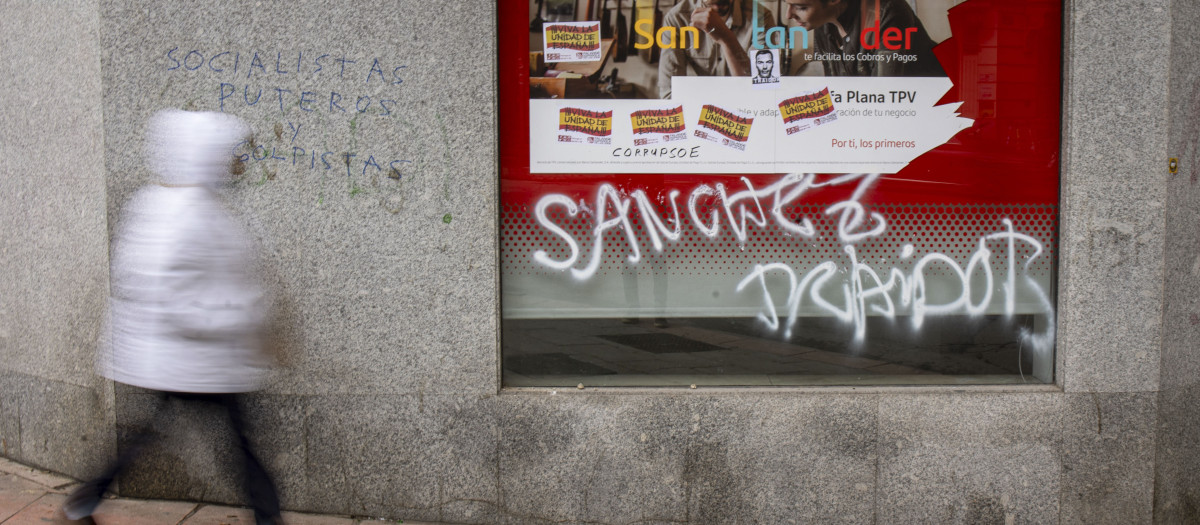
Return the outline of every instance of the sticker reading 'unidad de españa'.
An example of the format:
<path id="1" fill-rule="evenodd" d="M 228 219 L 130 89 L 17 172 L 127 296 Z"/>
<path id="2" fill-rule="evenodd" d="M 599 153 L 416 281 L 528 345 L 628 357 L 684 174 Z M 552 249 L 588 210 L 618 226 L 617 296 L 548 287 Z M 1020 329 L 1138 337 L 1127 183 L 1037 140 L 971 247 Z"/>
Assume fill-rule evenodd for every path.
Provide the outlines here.
<path id="1" fill-rule="evenodd" d="M 544 57 L 546 62 L 576 62 L 597 61 L 601 59 L 601 50 L 599 24 L 595 22 L 557 22 L 544 24 L 543 28 L 544 44 Z"/>
<path id="2" fill-rule="evenodd" d="M 558 142 L 569 142 L 599 144 L 610 144 L 612 131 L 612 111 L 599 112 L 576 108 L 566 107 L 559 110 L 559 128 Z"/>
<path id="3" fill-rule="evenodd" d="M 779 103 L 780 113 L 785 126 L 802 121 L 785 129 L 788 135 L 809 129 L 815 125 L 820 125 L 837 120 L 830 94 L 829 89 L 825 88 L 817 92 L 786 99 Z"/>
<path id="4" fill-rule="evenodd" d="M 733 148 L 744 151 L 746 142 L 749 136 L 753 118 L 739 116 L 731 112 L 712 105 L 703 105 L 698 123 L 700 127 L 709 129 L 725 137 L 721 139 L 703 130 L 695 129 L 695 136 Z"/>
<path id="5" fill-rule="evenodd" d="M 634 145 L 638 146 L 686 139 L 683 109 L 682 105 L 671 109 L 652 109 L 636 111 L 630 114 L 634 140 Z"/>

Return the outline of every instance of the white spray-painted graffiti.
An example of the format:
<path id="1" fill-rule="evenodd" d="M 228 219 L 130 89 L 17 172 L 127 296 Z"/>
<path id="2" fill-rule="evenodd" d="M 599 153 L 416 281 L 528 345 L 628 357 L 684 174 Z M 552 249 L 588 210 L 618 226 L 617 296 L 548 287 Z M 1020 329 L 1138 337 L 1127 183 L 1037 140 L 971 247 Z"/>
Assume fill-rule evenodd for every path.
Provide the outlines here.
<path id="1" fill-rule="evenodd" d="M 1012 219 L 1002 219 L 1003 228 L 980 236 L 965 263 L 937 250 L 918 256 L 912 243 L 902 245 L 891 267 L 875 267 L 860 257 L 855 245 L 884 235 L 888 228 L 887 217 L 867 209 L 862 200 L 881 178 L 879 174 L 852 174 L 822 177 L 812 174 L 790 174 L 765 187 L 757 188 L 746 178 L 740 179 L 747 189 L 731 193 L 724 184 L 700 184 L 688 194 L 686 216 L 697 231 L 709 239 L 717 239 L 726 228 L 739 243 L 746 243 L 750 227 L 764 228 L 772 223 L 788 234 L 809 239 L 817 234 L 811 217 L 793 218 L 792 210 L 811 190 L 854 184 L 850 198 L 825 207 L 823 214 L 836 219 L 836 233 L 846 257 L 841 264 L 830 259 L 800 270 L 785 261 L 760 262 L 735 285 L 738 294 L 751 293 L 757 281 L 763 301 L 758 317 L 768 330 L 790 339 L 804 304 L 852 325 L 855 341 L 866 339 L 868 315 L 891 319 L 906 315 L 916 331 L 928 316 L 1032 313 L 1043 316 L 1043 329 L 1020 333 L 1022 344 L 1036 352 L 1050 352 L 1054 341 L 1054 315 L 1049 290 L 1030 275 L 1030 267 L 1045 253 L 1042 243 L 1035 237 L 1016 231 Z M 637 264 L 642 257 L 633 219 L 638 219 L 653 251 L 662 252 L 666 242 L 678 242 L 684 229 L 679 204 L 680 190 L 671 190 L 664 196 L 673 214 L 664 221 L 643 189 L 624 194 L 611 184 L 601 184 L 591 205 L 558 193 L 542 196 L 535 207 L 536 221 L 568 246 L 565 258 L 555 259 L 543 249 L 532 253 L 534 262 L 582 281 L 592 278 L 601 264 L 607 231 L 624 235 L 628 250 L 627 264 Z M 560 206 L 570 218 L 587 211 L 593 218 L 591 253 L 584 253 L 575 237 L 552 220 L 549 210 Z M 706 218 L 701 216 L 702 201 L 717 201 Z M 941 277 L 932 282 L 927 276 L 935 267 Z"/>

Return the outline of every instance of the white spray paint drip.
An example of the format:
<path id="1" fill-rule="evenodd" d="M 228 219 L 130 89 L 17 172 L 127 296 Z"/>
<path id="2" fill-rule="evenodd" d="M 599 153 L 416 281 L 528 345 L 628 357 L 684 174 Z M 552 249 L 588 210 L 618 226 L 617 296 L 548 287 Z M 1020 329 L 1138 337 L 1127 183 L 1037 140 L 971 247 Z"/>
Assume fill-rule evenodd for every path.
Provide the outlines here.
<path id="1" fill-rule="evenodd" d="M 701 233 L 710 238 L 716 238 L 720 230 L 720 221 L 718 212 L 714 209 L 711 213 L 712 221 L 712 226 L 707 226 L 698 215 L 696 209 L 696 204 L 702 196 L 710 195 L 714 195 L 715 191 L 707 185 L 701 185 L 692 192 L 689 198 L 688 205 L 689 215 L 693 222 L 693 224 Z"/>
<path id="2" fill-rule="evenodd" d="M 1047 331 L 1038 335 L 1022 331 L 1021 338 L 1037 351 L 1048 351 L 1053 345 L 1053 309 L 1047 293 L 1028 274 L 1029 267 L 1042 252 L 1042 246 L 1035 238 L 1014 231 L 1011 220 L 1004 221 L 1007 231 L 992 233 L 980 238 L 977 250 L 972 253 L 965 269 L 953 259 L 941 253 L 929 253 L 917 260 L 909 274 L 894 266 L 887 270 L 888 280 L 884 282 L 874 267 L 858 260 L 853 245 L 844 247 L 852 266 L 849 275 L 833 285 L 840 284 L 842 308 L 828 300 L 824 294 L 830 281 L 838 274 L 838 266 L 832 261 L 826 261 L 814 267 L 798 280 L 795 270 L 783 263 L 759 264 L 737 284 L 736 290 L 740 293 L 753 281 L 758 280 L 762 286 L 765 311 L 758 316 L 771 331 L 777 331 L 780 327 L 773 296 L 766 282 L 769 272 L 782 272 L 790 285 L 787 301 L 788 316 L 783 335 L 789 339 L 807 290 L 807 298 L 821 311 L 853 325 L 855 342 L 864 341 L 866 334 L 866 319 L 869 305 L 871 313 L 887 319 L 894 319 L 899 312 L 893 297 L 910 314 L 914 330 L 919 330 L 927 316 L 954 314 L 983 315 L 993 300 L 994 277 L 991 262 L 993 252 L 987 248 L 988 241 L 1007 241 L 1008 281 L 1002 290 L 1005 297 L 1004 314 L 1010 317 L 1015 313 L 1016 296 L 1020 292 L 1015 285 L 1018 270 L 1016 241 L 1027 244 L 1033 249 L 1021 269 L 1023 282 L 1049 320 Z M 927 299 L 926 270 L 933 263 L 938 263 L 948 268 L 956 279 L 949 280 L 962 291 L 952 300 L 941 304 L 930 304 Z M 972 297 L 971 278 L 977 272 L 982 272 L 984 283 L 981 297 Z M 912 257 L 912 245 L 905 245 L 901 251 L 901 259 Z"/>
<path id="3" fill-rule="evenodd" d="M 731 198 L 727 193 L 724 184 L 717 183 L 717 191 L 723 204 L 730 227 L 740 244 L 747 240 L 747 218 L 761 228 L 767 226 L 767 219 L 759 198 L 759 194 L 755 191 L 751 182 L 747 178 L 741 177 L 742 182 L 750 189 L 736 194 Z M 751 199 L 759 215 L 753 216 L 748 214 L 746 205 L 739 201 Z M 734 217 L 733 208 L 737 204 L 739 217 Z"/>
<path id="4" fill-rule="evenodd" d="M 632 193 L 642 217 L 648 218 L 646 230 L 650 237 L 653 246 L 656 252 L 662 252 L 664 247 L 660 237 L 665 237 L 669 240 L 675 242 L 681 238 L 682 226 L 677 201 L 680 191 L 670 190 L 668 197 L 673 210 L 673 229 L 668 229 L 665 224 L 655 211 L 645 192 L 639 189 Z"/>
<path id="5" fill-rule="evenodd" d="M 747 189 L 730 195 L 724 184 L 696 186 L 690 193 L 687 204 L 688 216 L 696 230 L 709 239 L 719 238 L 724 221 L 740 244 L 747 240 L 750 223 L 765 229 L 769 217 L 783 230 L 805 237 L 815 237 L 815 229 L 809 217 L 794 223 L 784 212 L 811 189 L 853 183 L 858 184 L 849 199 L 826 207 L 825 215 L 838 215 L 837 234 L 850 261 L 848 274 L 833 261 L 820 262 L 801 277 L 785 262 L 759 264 L 735 286 L 740 294 L 756 278 L 761 284 L 765 310 L 757 315 L 770 331 L 784 330 L 783 337 L 790 338 L 805 297 L 821 311 L 853 325 L 855 343 L 865 340 L 868 313 L 890 319 L 907 312 L 915 330 L 920 330 L 926 317 L 953 314 L 984 315 L 993 301 L 995 281 L 988 242 L 1004 242 L 1008 271 L 1001 290 L 1004 300 L 1003 312 L 1008 318 L 1016 313 L 1018 290 L 1017 243 L 1023 243 L 1033 249 L 1021 268 L 1022 282 L 1048 320 L 1046 331 L 1035 334 L 1023 329 L 1021 339 L 1037 352 L 1049 352 L 1054 341 L 1053 308 L 1047 293 L 1028 273 L 1033 263 L 1043 252 L 1043 246 L 1034 237 L 1014 231 L 1012 219 L 1002 219 L 1005 230 L 982 236 L 964 268 L 950 256 L 932 251 L 914 261 L 909 274 L 894 266 L 883 272 L 887 280 L 870 263 L 859 261 L 853 244 L 884 235 L 889 223 L 882 214 L 868 211 L 860 201 L 880 178 L 880 174 L 846 174 L 819 181 L 814 174 L 790 174 L 759 190 L 746 178 L 741 178 Z M 673 212 L 672 228 L 660 218 L 646 193 L 639 189 L 626 198 L 609 183 L 598 187 L 593 211 L 582 201 L 578 207 L 566 195 L 552 194 L 541 197 L 535 209 L 537 223 L 567 242 L 569 257 L 556 261 L 540 250 L 533 254 L 534 261 L 555 270 L 570 270 L 573 278 L 584 281 L 594 276 L 602 260 L 605 231 L 620 226 L 630 251 L 629 264 L 637 264 L 642 256 L 630 216 L 634 201 L 654 250 L 660 253 L 665 249 L 663 239 L 676 243 L 682 236 L 682 223 L 677 201 L 681 191 L 671 190 L 668 196 Z M 580 257 L 579 242 L 547 217 L 547 208 L 562 205 L 573 218 L 581 210 L 596 217 L 589 263 L 582 269 L 574 268 Z M 948 280 L 961 291 L 951 301 L 931 305 L 927 292 L 926 273 L 931 264 L 947 268 L 954 278 Z M 766 278 L 769 273 L 781 273 L 788 278 L 787 320 L 782 324 Z M 697 209 L 704 197 L 717 197 L 721 202 L 702 219 Z M 971 278 L 981 272 L 984 282 L 981 297 L 972 297 Z M 899 254 L 901 262 L 914 258 L 914 245 L 903 245 Z M 840 290 L 840 298 L 829 299 L 829 293 Z M 764 208 L 762 199 L 770 199 L 771 205 Z M 610 207 L 616 212 L 611 218 L 607 214 Z"/>
<path id="6" fill-rule="evenodd" d="M 566 241 L 570 250 L 570 256 L 562 261 L 553 261 L 544 250 L 538 250 L 533 255 L 534 261 L 556 270 L 565 270 L 574 265 L 579 253 L 579 247 L 574 238 L 556 224 L 548 220 L 546 213 L 547 208 L 553 205 L 565 206 L 569 215 L 573 217 L 578 213 L 578 208 L 572 200 L 562 195 L 549 195 L 539 200 L 535 208 L 535 213 L 539 224 L 546 228 Z"/>
<path id="7" fill-rule="evenodd" d="M 811 174 L 788 174 L 780 181 L 765 189 L 774 192 L 774 204 L 771 208 L 771 212 L 776 224 L 788 231 L 806 237 L 811 237 L 815 235 L 815 229 L 810 219 L 805 217 L 800 224 L 792 223 L 783 212 L 784 206 L 796 201 L 810 188 L 813 187 L 815 176 Z M 787 193 L 783 193 L 786 189 Z"/>
<path id="8" fill-rule="evenodd" d="M 827 208 L 826 212 L 828 216 L 842 211 L 838 224 L 838 234 L 841 241 L 848 244 L 858 242 L 865 239 L 882 235 L 886 229 L 886 222 L 881 214 L 873 212 L 869 215 L 876 226 L 868 231 L 855 233 L 864 223 L 864 217 L 867 215 L 865 209 L 859 201 L 866 192 L 881 175 L 876 174 L 864 175 L 862 181 L 856 189 L 850 200 L 835 204 Z M 842 180 L 840 178 L 833 181 Z"/>
<path id="9" fill-rule="evenodd" d="M 788 174 L 769 186 L 757 190 L 745 176 L 741 179 L 747 189 L 730 195 L 724 183 L 713 187 L 703 183 L 692 190 L 687 203 L 688 215 L 694 227 L 708 239 L 718 239 L 725 221 L 739 243 L 745 244 L 751 223 L 762 229 L 768 226 L 768 214 L 784 230 L 805 237 L 814 237 L 815 229 L 811 220 L 805 216 L 799 223 L 792 222 L 783 210 L 802 198 L 809 189 L 858 182 L 851 199 L 832 205 L 825 211 L 826 215 L 840 214 L 838 221 L 838 235 L 843 242 L 852 243 L 880 235 L 887 229 L 886 219 L 878 213 L 868 213 L 859 201 L 879 178 L 879 174 L 857 174 L 841 175 L 819 183 L 814 174 Z M 656 212 L 648 196 L 639 188 L 626 198 L 610 184 L 604 182 L 597 190 L 594 208 L 589 208 L 582 200 L 577 207 L 566 195 L 548 194 L 539 199 L 535 212 L 538 223 L 562 239 L 572 248 L 570 257 L 561 261 L 552 261 L 542 250 L 534 254 L 535 261 L 558 271 L 570 267 L 574 278 L 585 280 L 595 275 L 601 261 L 604 232 L 621 225 L 630 251 L 629 262 L 640 262 L 640 248 L 629 216 L 635 202 L 655 252 L 663 252 L 662 238 L 678 242 L 682 229 L 677 201 L 680 190 L 671 190 L 668 197 L 674 213 L 673 228 L 669 228 Z M 580 211 L 595 216 L 593 248 L 588 265 L 582 269 L 573 268 L 578 258 L 578 244 L 572 236 L 549 219 L 545 211 L 551 205 L 567 206 L 572 218 Z M 704 197 L 718 197 L 720 206 L 713 206 L 707 218 L 701 218 L 698 209 Z M 606 218 L 609 204 L 617 212 L 610 218 Z M 768 208 L 763 205 L 763 198 L 773 201 Z M 868 230 L 860 231 L 867 224 L 875 225 Z"/>
<path id="10" fill-rule="evenodd" d="M 571 273 L 577 280 L 586 280 L 592 277 L 598 269 L 602 258 L 603 246 L 603 237 L 606 230 L 618 225 L 622 225 L 631 252 L 628 258 L 630 263 L 636 263 L 640 261 L 641 255 L 633 228 L 629 218 L 629 212 L 632 202 L 629 198 L 623 199 L 614 187 L 609 184 L 602 184 L 597 193 L 595 212 L 596 225 L 593 231 L 594 240 L 591 260 L 583 270 L 572 268 Z M 617 213 L 612 219 L 606 219 L 605 215 L 609 202 L 616 208 Z M 543 221 L 540 215 L 537 220 Z"/>

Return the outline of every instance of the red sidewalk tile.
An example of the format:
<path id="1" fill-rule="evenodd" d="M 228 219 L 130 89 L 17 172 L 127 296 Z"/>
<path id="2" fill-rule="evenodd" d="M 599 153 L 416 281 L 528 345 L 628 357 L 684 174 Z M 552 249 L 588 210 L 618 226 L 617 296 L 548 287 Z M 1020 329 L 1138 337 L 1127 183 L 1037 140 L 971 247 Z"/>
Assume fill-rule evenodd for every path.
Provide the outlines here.
<path id="1" fill-rule="evenodd" d="M 59 513 L 74 480 L 53 474 L 46 473 L 6 460 L 0 471 L 0 522 L 4 525 L 41 525 L 66 523 Z M 103 499 L 93 518 L 98 525 L 231 525 L 254 525 L 253 512 L 248 509 L 180 501 L 117 499 Z M 288 525 L 357 525 L 378 524 L 383 525 L 401 523 L 393 521 L 289 512 L 285 511 L 282 516 Z M 32 477 L 53 484 L 48 486 L 35 482 Z M 437 525 L 427 522 L 408 522 L 414 525 Z"/>
<path id="2" fill-rule="evenodd" d="M 45 494 L 3 523 L 7 525 L 41 525 L 63 523 L 57 519 L 56 513 L 67 496 L 59 494 Z"/>
<path id="3" fill-rule="evenodd" d="M 75 483 L 73 479 L 63 476 L 39 470 L 4 458 L 0 458 L 0 473 L 7 473 L 47 487 L 48 492 L 63 492 L 67 490 L 68 486 Z M 62 487 L 62 490 L 56 490 L 55 487 Z"/>
<path id="4" fill-rule="evenodd" d="M 43 495 L 47 490 L 46 488 L 11 474 L 0 474 L 0 522 L 3 522 L 25 508 Z"/>
<path id="5" fill-rule="evenodd" d="M 165 501 L 116 499 L 107 499 L 102 501 L 93 518 L 98 525 L 176 525 L 196 506 L 196 503 Z M 58 511 L 67 496 L 60 494 L 46 494 L 4 523 L 4 525 L 25 525 L 30 524 L 45 525 L 49 523 L 64 523 L 59 519 Z"/>
<path id="6" fill-rule="evenodd" d="M 189 502 L 149 500 L 119 499 L 107 499 L 102 501 L 95 513 L 94 518 L 98 525 L 176 525 L 195 508 L 198 504 Z"/>
<path id="7" fill-rule="evenodd" d="M 347 518 L 341 518 L 322 515 L 306 514 L 290 512 L 282 512 L 283 521 L 288 525 L 354 525 L 360 522 Z M 391 521 L 381 521 L 380 524 L 385 525 L 392 523 Z"/>
<path id="8" fill-rule="evenodd" d="M 182 525 L 254 525 L 253 511 L 244 508 L 208 505 L 203 507 L 185 521 Z M 290 512 L 282 512 L 284 522 L 288 525 L 355 525 L 356 521 L 350 518 L 305 514 Z"/>
<path id="9" fill-rule="evenodd" d="M 254 525 L 255 522 L 252 510 L 233 507 L 207 505 L 202 507 L 194 514 L 181 524 L 183 525 Z"/>

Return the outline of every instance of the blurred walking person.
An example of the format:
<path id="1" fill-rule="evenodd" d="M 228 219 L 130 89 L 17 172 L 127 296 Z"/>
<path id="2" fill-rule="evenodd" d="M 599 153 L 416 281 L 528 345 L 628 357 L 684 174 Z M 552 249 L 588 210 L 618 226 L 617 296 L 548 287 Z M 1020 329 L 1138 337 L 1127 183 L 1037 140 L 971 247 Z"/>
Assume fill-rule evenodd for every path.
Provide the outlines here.
<path id="1" fill-rule="evenodd" d="M 266 311 L 264 290 L 254 270 L 254 250 L 249 240 L 226 211 L 213 189 L 230 178 L 233 148 L 250 134 L 245 123 L 227 114 L 165 110 L 152 117 L 148 130 L 147 155 L 158 181 L 139 190 L 126 207 L 114 242 L 109 326 L 111 333 L 98 358 L 99 373 L 115 381 L 156 392 L 159 406 L 153 418 L 98 478 L 88 481 L 66 499 L 62 511 L 66 518 L 87 523 L 110 485 L 148 443 L 165 410 L 172 402 L 215 406 L 224 411 L 238 441 L 243 458 L 246 493 L 259 524 L 280 524 L 278 495 L 274 483 L 252 451 L 246 435 L 238 394 L 259 389 L 271 362 L 262 351 Z"/>

